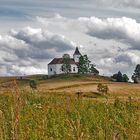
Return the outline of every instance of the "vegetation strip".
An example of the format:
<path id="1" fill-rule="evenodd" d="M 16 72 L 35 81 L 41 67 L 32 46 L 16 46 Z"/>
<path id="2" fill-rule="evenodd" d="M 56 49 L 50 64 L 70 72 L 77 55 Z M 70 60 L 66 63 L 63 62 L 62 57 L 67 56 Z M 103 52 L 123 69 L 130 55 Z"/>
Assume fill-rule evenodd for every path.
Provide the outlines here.
<path id="1" fill-rule="evenodd" d="M 89 83 L 86 83 L 76 84 L 64 86 L 59 87 L 55 88 L 48 89 L 50 90 L 54 90 L 65 89 L 69 88 L 78 87 L 84 85 L 86 86 L 91 85 L 97 85 L 98 83 L 107 84 L 114 84 L 110 82 L 111 83 L 101 82 L 96 83 L 98 82 L 95 83 L 95 82 L 90 83 L 92 82 Z"/>

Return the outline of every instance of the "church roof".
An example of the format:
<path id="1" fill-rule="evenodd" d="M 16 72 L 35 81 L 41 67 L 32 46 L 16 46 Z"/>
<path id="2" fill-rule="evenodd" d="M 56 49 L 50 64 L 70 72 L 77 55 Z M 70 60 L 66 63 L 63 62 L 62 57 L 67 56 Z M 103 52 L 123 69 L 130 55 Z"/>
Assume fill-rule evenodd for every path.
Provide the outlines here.
<path id="1" fill-rule="evenodd" d="M 74 55 L 81 55 L 80 51 L 79 50 L 77 46 L 76 49 L 74 53 Z"/>
<path id="2" fill-rule="evenodd" d="M 56 64 L 63 64 L 63 58 L 54 58 L 49 64 L 49 65 Z M 77 64 L 72 57 L 71 59 L 70 57 L 70 64 Z"/>

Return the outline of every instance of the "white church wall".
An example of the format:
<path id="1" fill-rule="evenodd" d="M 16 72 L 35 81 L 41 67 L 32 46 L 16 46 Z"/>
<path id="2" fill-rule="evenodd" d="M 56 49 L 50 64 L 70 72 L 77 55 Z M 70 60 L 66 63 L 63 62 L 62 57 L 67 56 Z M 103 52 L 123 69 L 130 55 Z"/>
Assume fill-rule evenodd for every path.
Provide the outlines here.
<path id="1" fill-rule="evenodd" d="M 62 65 L 64 64 L 56 64 L 56 74 L 63 74 L 64 73 L 61 68 L 62 68 Z M 78 73 L 78 69 L 77 65 L 73 64 L 71 64 L 71 73 Z"/>
<path id="2" fill-rule="evenodd" d="M 49 76 L 54 75 L 55 75 L 57 71 L 56 66 L 57 65 L 52 64 L 54 65 L 48 65 L 48 75 L 51 75 Z"/>
<path id="3" fill-rule="evenodd" d="M 64 74 L 64 73 L 61 68 L 62 68 L 62 65 L 64 64 L 51 64 L 53 65 L 48 65 L 48 74 L 49 76 L 57 74 Z M 77 65 L 73 64 L 71 64 L 71 73 L 78 73 L 78 69 Z"/>
<path id="4" fill-rule="evenodd" d="M 56 64 L 56 68 L 57 74 L 63 74 L 64 73 L 61 68 L 62 68 L 62 64 Z"/>
<path id="5" fill-rule="evenodd" d="M 77 65 L 73 64 L 71 66 L 71 73 L 78 73 L 78 69 Z"/>

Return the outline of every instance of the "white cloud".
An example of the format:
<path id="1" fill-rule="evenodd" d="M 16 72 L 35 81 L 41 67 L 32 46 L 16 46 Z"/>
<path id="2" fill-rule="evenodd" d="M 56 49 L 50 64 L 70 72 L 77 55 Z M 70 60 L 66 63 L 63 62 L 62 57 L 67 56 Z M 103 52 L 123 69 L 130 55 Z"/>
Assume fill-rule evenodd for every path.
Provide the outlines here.
<path id="1" fill-rule="evenodd" d="M 35 74 L 47 74 L 47 72 L 46 68 L 42 68 L 35 66 L 37 67 L 33 66 L 25 66 L 27 67 L 23 66 L 21 67 L 20 65 L 20 67 L 16 65 L 14 65 L 9 69 L 10 73 L 15 75 L 15 73 L 18 75 L 25 75 L 32 74 L 30 75 Z"/>
<path id="2" fill-rule="evenodd" d="M 61 57 L 63 53 L 72 53 L 74 50 L 77 44 L 81 46 L 81 52 L 88 55 L 92 62 L 96 64 L 98 69 L 100 70 L 101 74 L 110 75 L 120 70 L 121 71 L 130 75 L 133 71 L 136 64 L 140 62 L 140 50 L 138 45 L 140 42 L 139 35 L 140 37 L 140 24 L 136 20 L 129 18 L 124 17 L 120 18 L 111 18 L 103 19 L 95 17 L 87 18 L 88 17 L 82 18 L 84 17 L 73 19 L 63 17 L 57 14 L 56 16 L 48 18 L 37 17 L 38 24 L 37 28 L 29 27 L 22 28 L 18 30 L 13 29 L 8 35 L 4 36 L 0 36 L 0 60 L 1 68 L 0 74 L 14 75 L 15 74 L 21 75 L 24 74 L 47 73 L 47 65 L 50 60 L 55 57 Z"/>
<path id="3" fill-rule="evenodd" d="M 123 7 L 130 7 L 139 8 L 140 6 L 140 1 L 138 0 L 86 0 L 90 3 L 93 3 L 94 5 L 103 6 L 105 7 L 106 6 Z"/>
<path id="4" fill-rule="evenodd" d="M 121 62 L 127 63 L 129 66 L 133 65 L 137 65 L 138 62 L 140 62 L 140 57 L 137 55 L 131 52 L 126 52 L 124 53 L 119 55 L 115 58 L 116 62 L 116 63 Z"/>
<path id="5" fill-rule="evenodd" d="M 44 31 L 40 28 L 35 28 L 27 27 L 18 31 L 16 30 L 11 30 L 10 34 L 5 36 L 1 36 L 0 41 L 0 59 L 1 69 L 4 69 L 5 66 L 5 72 L 1 71 L 0 74 L 2 75 L 6 73 L 8 75 L 15 75 L 32 74 L 47 73 L 47 65 L 51 58 L 61 55 L 66 52 L 69 51 L 73 50 L 74 46 L 74 42 L 70 41 L 63 36 L 63 35 L 51 33 L 44 29 Z"/>
<path id="6" fill-rule="evenodd" d="M 87 33 L 92 36 L 99 38 L 108 40 L 111 39 L 117 40 L 123 43 L 131 45 L 132 49 L 138 49 L 139 51 L 140 47 L 139 45 L 140 43 L 140 37 L 139 39 L 140 33 L 140 23 L 139 23 L 134 19 L 124 17 L 120 18 L 113 18 L 101 19 L 96 17 L 93 17 L 89 18 L 79 18 L 79 21 L 83 22 L 87 28 Z"/>
<path id="7" fill-rule="evenodd" d="M 56 34 L 49 32 L 46 30 L 44 31 L 40 28 L 35 29 L 30 27 L 26 27 L 26 28 L 19 30 L 21 31 L 16 31 L 12 30 L 11 33 L 11 35 L 17 39 L 24 41 L 26 44 L 31 45 L 37 49 L 42 49 L 46 50 L 47 49 L 54 49 L 58 51 L 56 52 L 66 51 L 71 50 L 73 47 L 73 42 L 72 42 L 67 39 L 62 35 L 58 34 Z"/>
<path id="8" fill-rule="evenodd" d="M 55 18 L 45 18 L 37 17 L 37 19 L 43 26 L 43 28 L 47 28 L 49 30 L 53 32 L 59 32 L 66 35 L 71 34 L 77 34 L 80 33 L 80 34 L 84 33 L 85 36 L 85 32 L 86 33 L 91 36 L 105 40 L 115 40 L 123 43 L 127 45 L 132 47 L 132 49 L 140 49 L 139 45 L 140 43 L 140 37 L 139 39 L 140 33 L 140 23 L 138 22 L 134 19 L 125 17 L 119 18 L 106 18 L 104 19 L 96 17 L 89 17 L 91 18 L 85 17 L 81 17 L 77 19 L 71 19 L 58 16 L 62 18 L 53 17 Z M 73 37 L 77 38 L 77 36 L 76 35 Z"/>
<path id="9" fill-rule="evenodd" d="M 127 73 L 129 76 L 133 71 L 133 67 L 138 64 L 139 61 L 140 63 L 140 56 L 139 56 L 132 52 L 126 51 L 128 52 L 122 52 L 119 54 L 117 54 L 114 56 L 100 59 L 99 63 L 102 69 L 104 68 L 106 69 L 104 70 L 109 69 L 113 72 L 115 73 L 116 72 L 120 70 L 124 73 Z M 109 73 L 109 71 L 105 71 L 108 73 Z"/>

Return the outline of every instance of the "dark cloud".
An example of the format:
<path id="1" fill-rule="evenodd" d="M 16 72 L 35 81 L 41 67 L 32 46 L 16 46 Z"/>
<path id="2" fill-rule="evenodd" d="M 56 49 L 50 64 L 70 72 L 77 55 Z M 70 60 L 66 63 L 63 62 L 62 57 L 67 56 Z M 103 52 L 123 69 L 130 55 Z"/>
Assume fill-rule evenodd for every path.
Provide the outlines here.
<path id="1" fill-rule="evenodd" d="M 1 45 L 0 52 L 0 64 L 3 64 L 3 68 L 7 72 L 0 72 L 1 75 L 7 73 L 7 75 L 17 75 L 43 73 L 47 73 L 47 65 L 51 58 L 57 57 L 58 56 L 60 57 L 63 53 L 74 49 L 74 45 L 72 41 L 70 41 L 63 36 L 58 34 L 54 34 L 46 31 L 44 32 L 40 29 L 36 29 L 29 27 L 17 31 L 13 30 L 14 31 L 11 31 L 10 35 L 0 37 L 0 47 Z"/>
<path id="2" fill-rule="evenodd" d="M 42 29 L 34 29 L 30 27 L 26 27 L 28 28 L 23 28 L 25 29 L 18 31 L 20 32 L 12 31 L 11 30 L 11 35 L 17 39 L 22 40 L 27 44 L 32 46 L 39 50 L 45 50 L 54 49 L 58 52 L 63 52 L 68 51 L 72 49 L 73 49 L 73 44 L 63 36 L 61 35 L 51 33 L 47 31 L 42 31 Z M 32 49 L 34 49 L 33 47 Z"/>
<path id="3" fill-rule="evenodd" d="M 118 55 L 115 59 L 116 63 L 122 62 L 126 63 L 130 66 L 135 65 L 140 61 L 140 57 L 133 53 L 129 52 L 126 53 L 125 51 L 123 54 Z"/>
<path id="4" fill-rule="evenodd" d="M 72 50 L 74 47 L 71 41 L 67 40 L 66 38 L 62 36 L 57 34 L 53 34 L 47 31 L 43 32 L 42 29 L 36 29 L 29 27 L 28 27 L 18 31 L 11 31 L 11 35 L 18 40 L 23 41 L 24 41 L 27 46 L 27 49 L 19 49 L 15 50 L 16 53 L 18 57 L 23 58 L 41 59 L 48 59 L 52 58 L 60 53 L 61 53 Z"/>
<path id="5" fill-rule="evenodd" d="M 87 28 L 87 33 L 92 36 L 95 37 L 100 38 L 106 40 L 114 40 L 119 41 L 126 44 L 127 45 L 131 46 L 131 50 L 132 49 L 140 50 L 140 45 L 139 47 L 140 41 L 140 37 L 139 39 L 140 33 L 140 23 L 133 19 L 124 17 L 120 18 L 112 18 L 102 19 L 94 17 L 90 17 L 92 18 L 80 18 L 80 21 L 82 21 L 86 24 Z"/>

